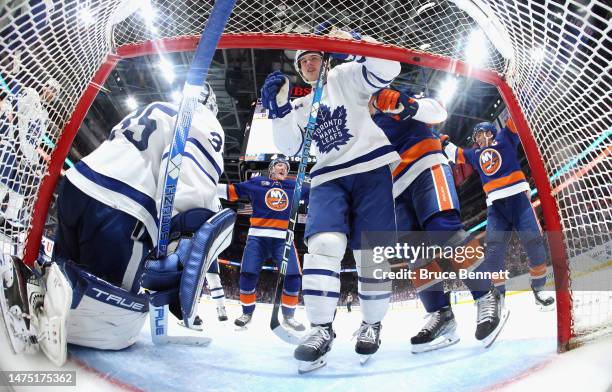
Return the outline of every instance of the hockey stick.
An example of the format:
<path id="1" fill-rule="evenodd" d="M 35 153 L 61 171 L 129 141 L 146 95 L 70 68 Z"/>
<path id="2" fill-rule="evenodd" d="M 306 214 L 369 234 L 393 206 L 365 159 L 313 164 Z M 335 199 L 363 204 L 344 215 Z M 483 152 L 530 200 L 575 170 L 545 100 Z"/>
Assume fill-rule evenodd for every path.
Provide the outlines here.
<path id="1" fill-rule="evenodd" d="M 315 88 L 308 122 L 304 136 L 304 141 L 296 181 L 289 218 L 282 259 L 276 286 L 274 304 L 270 323 L 270 327 L 275 334 L 284 341 L 293 344 L 298 344 L 301 337 L 283 327 L 279 321 L 279 311 L 281 304 L 284 281 L 290 253 L 293 249 L 294 237 L 294 233 L 297 220 L 299 203 L 312 141 L 312 136 L 315 128 L 323 90 L 323 84 L 326 76 L 330 58 L 329 53 L 324 53 L 323 59 Z"/>
<path id="2" fill-rule="evenodd" d="M 183 95 L 178 112 L 171 146 L 165 170 L 163 191 L 161 199 L 159 226 L 156 257 L 161 258 L 166 256 L 169 242 L 171 221 L 174 201 L 184 151 L 195 108 L 201 91 L 203 87 L 220 37 L 230 16 L 236 0 L 217 0 L 206 23 L 192 61 L 183 90 Z M 183 337 L 172 337 L 167 335 L 168 325 L 167 321 L 169 310 L 167 305 L 161 307 L 150 304 L 150 318 L 152 341 L 157 344 L 176 343 L 205 345 L 209 343 L 211 339 L 200 337 L 188 340 Z"/>

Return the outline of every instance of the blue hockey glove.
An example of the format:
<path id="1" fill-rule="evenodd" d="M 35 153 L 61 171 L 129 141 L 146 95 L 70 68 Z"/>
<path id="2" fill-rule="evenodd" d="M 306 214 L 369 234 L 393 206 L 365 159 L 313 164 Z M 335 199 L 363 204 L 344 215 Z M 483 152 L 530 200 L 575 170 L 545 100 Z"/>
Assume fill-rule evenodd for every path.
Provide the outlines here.
<path id="1" fill-rule="evenodd" d="M 281 118 L 288 114 L 293 109 L 289 100 L 290 95 L 291 85 L 288 78 L 281 71 L 276 71 L 267 76 L 261 91 L 262 104 L 269 112 L 269 119 Z"/>

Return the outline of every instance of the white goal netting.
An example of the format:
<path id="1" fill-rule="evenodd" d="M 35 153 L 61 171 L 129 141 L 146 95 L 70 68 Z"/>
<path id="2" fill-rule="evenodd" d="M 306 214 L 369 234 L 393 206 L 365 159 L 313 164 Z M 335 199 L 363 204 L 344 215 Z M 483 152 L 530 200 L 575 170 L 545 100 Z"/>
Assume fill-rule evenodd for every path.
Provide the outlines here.
<path id="1" fill-rule="evenodd" d="M 612 267 L 612 137 L 610 60 L 612 56 L 610 30 L 612 9 L 607 1 L 545 0 L 417 0 L 274 1 L 238 0 L 224 36 L 244 43 L 244 47 L 261 46 L 261 37 L 277 36 L 273 41 L 278 48 L 299 46 L 299 39 L 309 38 L 315 25 L 331 19 L 339 27 L 358 30 L 378 40 L 381 54 L 409 52 L 413 58 L 450 59 L 448 71 L 454 73 L 456 64 L 471 64 L 464 73 L 481 70 L 497 75 L 509 86 L 528 125 L 537 148 L 527 153 L 531 165 L 537 160 L 543 168 L 541 175 L 550 185 L 565 249 L 561 250 L 569 261 L 574 303 L 572 311 L 559 318 L 579 336 L 594 336 L 609 327 L 612 320 L 612 281 L 609 271 Z M 75 132 L 92 97 L 88 96 L 105 77 L 101 69 L 109 69 L 123 48 L 136 47 L 144 41 L 156 41 L 160 51 L 175 42 L 200 33 L 210 11 L 212 1 L 180 0 L 176 1 L 96 0 L 0 0 L 0 228 L 3 251 L 22 255 L 26 246 L 36 250 L 40 236 L 27 234 L 43 230 L 46 207 Z M 478 65 L 467 54 L 468 37 L 476 31 L 487 37 L 486 54 Z"/>

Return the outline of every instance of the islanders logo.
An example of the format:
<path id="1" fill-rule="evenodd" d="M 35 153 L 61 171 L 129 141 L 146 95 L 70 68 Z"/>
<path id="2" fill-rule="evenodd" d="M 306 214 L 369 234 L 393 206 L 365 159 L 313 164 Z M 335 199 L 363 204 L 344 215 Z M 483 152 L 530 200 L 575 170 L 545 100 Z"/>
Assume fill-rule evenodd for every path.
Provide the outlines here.
<path id="1" fill-rule="evenodd" d="M 341 146 L 345 145 L 353 137 L 346 126 L 347 120 L 346 108 L 342 105 L 335 108 L 332 113 L 328 106 L 324 105 L 320 105 L 317 122 L 317 126 L 313 134 L 313 138 L 317 145 L 319 151 L 324 154 L 328 153 L 334 149 L 339 151 Z"/>
<path id="2" fill-rule="evenodd" d="M 267 206 L 271 209 L 275 211 L 283 211 L 288 208 L 289 203 L 289 199 L 287 193 L 283 189 L 277 188 L 270 188 L 266 193 L 265 198 L 265 202 Z"/>
<path id="3" fill-rule="evenodd" d="M 494 149 L 488 148 L 483 150 L 481 154 L 479 159 L 481 168 L 484 173 L 489 176 L 495 174 L 500 168 L 502 164 L 502 158 L 499 152 Z"/>

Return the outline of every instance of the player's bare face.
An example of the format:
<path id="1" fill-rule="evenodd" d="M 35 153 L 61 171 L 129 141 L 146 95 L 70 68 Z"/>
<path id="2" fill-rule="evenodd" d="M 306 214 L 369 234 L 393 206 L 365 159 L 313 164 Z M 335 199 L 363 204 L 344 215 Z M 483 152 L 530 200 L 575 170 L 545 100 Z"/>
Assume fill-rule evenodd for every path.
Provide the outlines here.
<path id="1" fill-rule="evenodd" d="M 282 181 L 283 180 L 287 177 L 288 173 L 286 165 L 282 164 L 283 163 L 279 163 L 274 166 L 272 170 L 271 177 L 274 180 Z"/>
<path id="2" fill-rule="evenodd" d="M 322 57 L 318 54 L 307 54 L 301 58 L 299 62 L 302 74 L 307 82 L 312 82 L 317 80 L 322 62 Z"/>
<path id="3" fill-rule="evenodd" d="M 475 138 L 475 140 L 479 147 L 482 148 L 490 146 L 492 141 L 493 137 L 492 133 L 489 131 L 485 132 L 480 132 L 476 133 Z"/>

